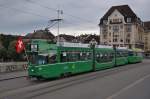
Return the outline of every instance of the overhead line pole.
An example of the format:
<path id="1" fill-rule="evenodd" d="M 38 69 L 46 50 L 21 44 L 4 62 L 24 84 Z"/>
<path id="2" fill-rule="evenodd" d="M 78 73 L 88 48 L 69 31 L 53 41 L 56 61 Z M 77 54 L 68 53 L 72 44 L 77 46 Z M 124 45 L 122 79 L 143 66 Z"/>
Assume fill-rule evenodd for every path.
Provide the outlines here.
<path id="1" fill-rule="evenodd" d="M 58 46 L 60 44 L 59 31 L 59 20 L 60 14 L 59 16 L 60 10 L 58 8 L 57 12 L 58 14 L 58 18 L 57 16 L 58 20 L 58 29 L 57 33 L 58 37 L 57 35 Z"/>
<path id="2" fill-rule="evenodd" d="M 59 36 L 60 32 L 59 34 L 60 30 L 60 21 L 63 19 L 60 18 L 60 14 L 63 14 L 62 10 L 59 10 L 58 8 L 57 13 L 57 18 L 55 19 L 50 20 L 50 22 L 53 22 L 51 23 L 56 22 L 57 22 L 57 43 L 59 46 L 60 42 L 60 37 Z"/>

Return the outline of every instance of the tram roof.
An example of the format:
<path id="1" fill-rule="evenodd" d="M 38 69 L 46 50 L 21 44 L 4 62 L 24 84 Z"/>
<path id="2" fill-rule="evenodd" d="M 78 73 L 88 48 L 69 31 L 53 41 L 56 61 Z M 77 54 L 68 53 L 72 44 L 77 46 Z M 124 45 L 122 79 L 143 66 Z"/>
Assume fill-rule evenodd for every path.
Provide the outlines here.
<path id="1" fill-rule="evenodd" d="M 65 47 L 69 47 L 82 48 L 90 48 L 90 44 L 76 43 L 64 42 L 61 42 L 57 43 L 57 46 Z M 96 48 L 105 48 L 112 49 L 114 47 L 112 46 L 100 45 L 96 45 Z"/>
<path id="2" fill-rule="evenodd" d="M 64 42 L 61 42 L 57 43 L 57 46 L 66 47 L 72 47 L 85 48 L 90 48 L 89 44 L 76 43 Z"/>

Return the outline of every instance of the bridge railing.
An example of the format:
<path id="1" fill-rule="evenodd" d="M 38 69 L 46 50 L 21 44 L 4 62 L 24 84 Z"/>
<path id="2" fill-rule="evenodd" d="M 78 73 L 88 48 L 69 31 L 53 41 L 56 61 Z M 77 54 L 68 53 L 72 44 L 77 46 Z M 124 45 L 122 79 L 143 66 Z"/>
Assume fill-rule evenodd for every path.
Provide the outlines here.
<path id="1" fill-rule="evenodd" d="M 5 73 L 17 71 L 22 71 L 27 69 L 27 62 L 9 62 L 5 63 L 0 63 L 0 73 Z"/>

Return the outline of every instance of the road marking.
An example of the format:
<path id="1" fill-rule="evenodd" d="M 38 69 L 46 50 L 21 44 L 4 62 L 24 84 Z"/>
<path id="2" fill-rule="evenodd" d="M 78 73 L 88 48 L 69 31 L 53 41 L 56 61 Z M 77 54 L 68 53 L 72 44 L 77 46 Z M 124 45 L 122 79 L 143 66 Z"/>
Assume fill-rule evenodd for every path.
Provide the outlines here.
<path id="1" fill-rule="evenodd" d="M 146 79 L 150 77 L 150 73 L 149 75 L 147 75 L 142 78 L 138 80 L 137 80 L 131 84 L 123 88 L 117 92 L 110 96 L 105 99 L 115 99 L 116 96 L 117 98 L 117 96 L 131 88 L 140 83 Z"/>

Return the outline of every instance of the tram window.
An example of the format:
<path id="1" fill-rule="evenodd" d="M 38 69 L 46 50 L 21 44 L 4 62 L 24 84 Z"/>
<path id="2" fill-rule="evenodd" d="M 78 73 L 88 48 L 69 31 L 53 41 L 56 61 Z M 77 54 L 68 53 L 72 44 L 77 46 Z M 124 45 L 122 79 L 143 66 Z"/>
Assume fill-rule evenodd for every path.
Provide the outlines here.
<path id="1" fill-rule="evenodd" d="M 100 63 L 108 62 L 112 61 L 113 57 L 114 59 L 113 53 L 97 53 L 96 56 L 96 61 Z"/>
<path id="2" fill-rule="evenodd" d="M 80 56 L 82 56 L 82 52 L 81 51 Z"/>
<path id="3" fill-rule="evenodd" d="M 125 57 L 126 57 L 126 52 L 122 52 L 122 56 Z"/>
<path id="4" fill-rule="evenodd" d="M 30 55 L 29 58 L 29 62 L 30 60 L 31 64 L 36 65 L 49 64 L 57 62 L 56 61 L 56 54 L 51 54 L 50 57 L 47 53 L 47 55 L 45 54 L 42 54 L 38 55 Z"/>
<path id="5" fill-rule="evenodd" d="M 102 53 L 101 61 L 99 62 L 106 62 L 107 58 L 107 55 L 104 53 Z"/>
<path id="6" fill-rule="evenodd" d="M 37 62 L 38 58 L 38 55 L 33 55 L 35 54 L 29 56 L 29 60 L 31 64 L 38 64 L 38 60 Z"/>
<path id="7" fill-rule="evenodd" d="M 79 59 L 79 57 L 81 57 L 79 52 L 73 51 L 69 51 L 71 52 L 62 52 L 61 57 L 61 61 L 64 62 L 69 62 L 78 61 Z"/>
<path id="8" fill-rule="evenodd" d="M 66 56 L 66 52 L 63 52 L 63 56 Z"/>
<path id="9" fill-rule="evenodd" d="M 84 52 L 74 51 L 70 51 L 68 52 L 62 52 L 61 57 L 61 62 L 68 62 L 81 61 L 85 61 L 91 59 L 92 55 L 92 53 L 90 52 Z M 63 54 L 66 53 L 66 55 Z"/>
<path id="10" fill-rule="evenodd" d="M 87 58 L 88 60 L 92 59 L 92 53 L 89 52 L 88 56 L 87 54 Z"/>
<path id="11" fill-rule="evenodd" d="M 79 55 L 78 57 L 78 52 L 70 52 L 69 55 L 69 61 L 78 61 Z"/>
<path id="12" fill-rule="evenodd" d="M 105 53 L 104 53 L 102 58 L 102 62 L 105 62 L 106 60 Z"/>
<path id="13" fill-rule="evenodd" d="M 134 56 L 134 53 L 131 51 L 129 51 L 128 54 L 130 56 Z"/>
<path id="14" fill-rule="evenodd" d="M 124 55 L 126 58 L 128 55 L 128 54 L 125 50 Z"/>
<path id="15" fill-rule="evenodd" d="M 62 52 L 60 55 L 61 62 L 66 62 L 67 60 L 67 53 L 66 52 Z"/>
<path id="16" fill-rule="evenodd" d="M 47 61 L 46 56 L 40 55 L 38 55 L 38 63 L 39 65 L 43 64 L 47 64 Z"/>
<path id="17" fill-rule="evenodd" d="M 143 57 L 143 53 L 141 52 L 137 52 L 137 56 L 139 56 Z"/>
<path id="18" fill-rule="evenodd" d="M 104 62 L 107 62 L 108 60 L 108 56 L 106 52 L 104 55 Z"/>
<path id="19" fill-rule="evenodd" d="M 100 62 L 100 54 L 98 53 L 96 53 L 96 61 L 99 62 Z"/>
<path id="20" fill-rule="evenodd" d="M 121 54 L 121 52 L 117 52 L 116 54 L 118 54 L 115 56 L 119 57 L 123 56 Z"/>
<path id="21" fill-rule="evenodd" d="M 110 53 L 105 54 L 107 55 L 106 62 L 109 62 L 111 60 L 110 55 Z"/>
<path id="22" fill-rule="evenodd" d="M 111 60 L 112 59 L 114 58 L 114 53 L 110 53 Z"/>
<path id="23" fill-rule="evenodd" d="M 112 60 L 111 53 L 108 53 L 108 61 L 111 61 Z"/>
<path id="24" fill-rule="evenodd" d="M 56 58 L 56 54 L 49 56 L 47 56 L 48 60 L 48 62 L 49 64 L 54 63 L 58 62 L 57 61 Z"/>
<path id="25" fill-rule="evenodd" d="M 123 52 L 118 53 L 120 54 L 120 57 L 124 57 Z"/>
<path id="26" fill-rule="evenodd" d="M 89 55 L 91 55 L 89 53 L 83 52 L 81 57 L 80 58 L 81 61 L 84 61 L 89 59 Z"/>

